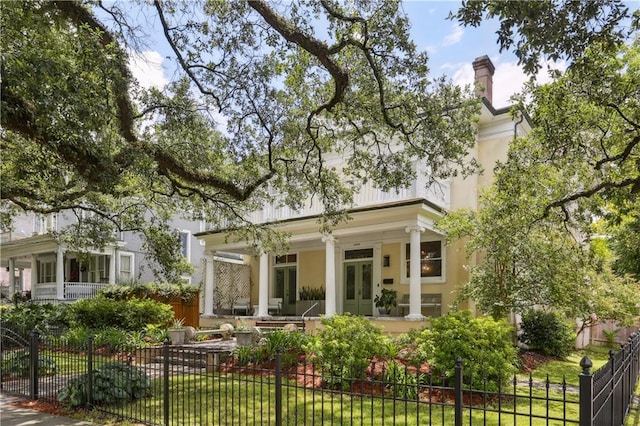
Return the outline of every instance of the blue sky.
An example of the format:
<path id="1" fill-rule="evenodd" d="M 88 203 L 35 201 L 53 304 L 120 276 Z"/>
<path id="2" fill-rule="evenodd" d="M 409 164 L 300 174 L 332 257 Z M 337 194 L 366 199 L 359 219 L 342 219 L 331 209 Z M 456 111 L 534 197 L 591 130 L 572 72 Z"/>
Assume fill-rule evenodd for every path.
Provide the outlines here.
<path id="1" fill-rule="evenodd" d="M 509 104 L 509 97 L 514 93 L 519 91 L 526 78 L 517 64 L 517 59 L 510 53 L 499 54 L 495 31 L 497 27 L 496 22 L 485 22 L 478 28 L 465 28 L 452 21 L 446 19 L 450 11 L 455 11 L 460 5 L 460 1 L 440 1 L 412 0 L 403 2 L 403 7 L 412 22 L 412 37 L 420 49 L 428 52 L 430 60 L 429 65 L 432 77 L 446 75 L 458 84 L 471 84 L 473 80 L 473 70 L 471 64 L 475 58 L 487 54 L 497 68 L 494 76 L 493 105 L 498 108 Z M 152 35 L 145 51 L 132 59 L 132 70 L 143 86 L 162 86 L 168 82 L 171 77 L 170 64 L 163 58 L 169 54 L 167 46 L 155 45 Z M 547 80 L 543 72 L 539 77 L 542 81 Z M 153 26 L 153 21 L 146 21 L 147 25 Z M 563 64 L 558 65 L 563 68 Z"/>

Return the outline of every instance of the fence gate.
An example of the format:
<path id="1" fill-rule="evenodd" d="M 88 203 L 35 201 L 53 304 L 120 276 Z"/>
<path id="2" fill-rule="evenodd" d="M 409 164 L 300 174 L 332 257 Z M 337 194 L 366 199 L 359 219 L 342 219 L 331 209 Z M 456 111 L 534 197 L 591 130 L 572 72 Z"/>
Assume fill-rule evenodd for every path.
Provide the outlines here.
<path id="1" fill-rule="evenodd" d="M 20 396 L 29 397 L 33 397 L 37 389 L 34 389 L 31 382 L 32 374 L 32 365 L 30 339 L 22 334 L 7 327 L 6 323 L 0 321 L 0 390 L 9 393 Z"/>

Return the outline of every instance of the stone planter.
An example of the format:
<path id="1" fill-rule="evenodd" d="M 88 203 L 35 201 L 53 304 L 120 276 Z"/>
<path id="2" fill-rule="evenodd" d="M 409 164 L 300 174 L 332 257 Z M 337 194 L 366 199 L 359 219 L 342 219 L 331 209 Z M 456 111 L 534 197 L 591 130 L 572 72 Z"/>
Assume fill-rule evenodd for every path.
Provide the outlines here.
<path id="1" fill-rule="evenodd" d="M 171 342 L 174 345 L 180 345 L 185 343 L 185 333 L 186 335 L 185 329 L 169 329 L 168 331 Z"/>
<path id="2" fill-rule="evenodd" d="M 252 343 L 253 333 L 250 331 L 236 331 L 235 333 L 236 341 L 239 346 L 247 346 L 251 344 Z"/>

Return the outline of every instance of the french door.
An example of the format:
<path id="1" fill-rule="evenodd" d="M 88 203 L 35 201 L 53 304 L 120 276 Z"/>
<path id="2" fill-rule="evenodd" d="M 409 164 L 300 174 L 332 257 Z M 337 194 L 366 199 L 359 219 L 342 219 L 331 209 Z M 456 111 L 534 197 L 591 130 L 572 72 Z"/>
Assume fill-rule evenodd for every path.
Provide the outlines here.
<path id="1" fill-rule="evenodd" d="M 356 261 L 344 263 L 344 312 L 348 312 L 355 315 L 372 315 L 372 292 L 373 288 L 372 283 L 373 261 L 369 260 L 364 261 Z"/>

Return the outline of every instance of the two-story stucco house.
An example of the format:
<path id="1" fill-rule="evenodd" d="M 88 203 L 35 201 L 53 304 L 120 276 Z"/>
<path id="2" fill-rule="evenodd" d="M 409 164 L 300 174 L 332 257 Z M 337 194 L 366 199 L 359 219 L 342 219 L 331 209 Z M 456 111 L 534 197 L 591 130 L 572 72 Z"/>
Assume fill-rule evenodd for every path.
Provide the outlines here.
<path id="1" fill-rule="evenodd" d="M 417 178 L 410 187 L 399 192 L 385 192 L 373 186 L 364 186 L 355 198 L 355 207 L 349 211 L 351 220 L 336 226 L 328 236 L 320 233 L 317 219 L 321 207 L 308 205 L 298 211 L 268 206 L 254 216 L 257 223 L 274 223 L 276 227 L 291 234 L 289 254 L 277 256 L 271 253 L 254 254 L 248 244 L 228 242 L 225 230 L 199 233 L 195 236 L 204 242 L 206 263 L 211 266 L 218 252 L 232 252 L 245 255 L 251 269 L 250 312 L 257 317 L 264 317 L 276 312 L 284 316 L 296 314 L 295 306 L 302 287 L 322 288 L 325 294 L 324 314 L 347 313 L 377 317 L 374 299 L 385 288 L 396 290 L 399 304 L 395 315 L 417 320 L 445 313 L 456 297 L 458 287 L 468 279 L 464 265 L 469 262 L 460 246 L 446 247 L 445 237 L 434 225 L 448 211 L 463 207 L 477 208 L 479 189 L 491 184 L 493 166 L 497 160 L 505 160 L 509 143 L 514 137 L 530 131 L 527 120 L 513 120 L 508 108 L 496 110 L 491 104 L 494 67 L 489 58 L 484 56 L 475 60 L 473 64 L 483 99 L 482 109 L 477 126 L 477 140 L 472 154 L 486 172 L 465 179 L 457 178 L 427 188 L 425 172 L 417 166 Z M 206 268 L 204 291 L 204 317 L 213 314 L 214 295 L 217 283 L 214 268 Z M 330 166 L 339 166 L 343 158 L 338 154 L 328 160 Z M 274 298 L 282 305 L 272 311 Z"/>
<path id="2" fill-rule="evenodd" d="M 68 301 L 96 296 L 101 287 L 111 284 L 134 282 L 151 282 L 155 280 L 150 268 L 146 267 L 148 263 L 140 238 L 132 232 L 123 232 L 116 236 L 116 242 L 100 250 L 92 250 L 88 258 L 73 252 L 57 241 L 52 234 L 78 219 L 71 211 L 63 211 L 56 214 L 40 215 L 31 213 L 16 217 L 12 231 L 2 233 L 0 241 L 0 280 L 2 293 L 7 296 L 16 292 L 29 292 L 33 301 Z M 201 269 L 200 264 L 204 247 L 192 234 L 202 230 L 200 223 L 176 218 L 170 223 L 180 234 L 182 246 L 182 253 L 195 268 L 193 275 L 182 277 L 185 281 L 194 285 L 199 285 L 201 281 Z"/>

